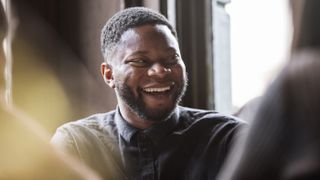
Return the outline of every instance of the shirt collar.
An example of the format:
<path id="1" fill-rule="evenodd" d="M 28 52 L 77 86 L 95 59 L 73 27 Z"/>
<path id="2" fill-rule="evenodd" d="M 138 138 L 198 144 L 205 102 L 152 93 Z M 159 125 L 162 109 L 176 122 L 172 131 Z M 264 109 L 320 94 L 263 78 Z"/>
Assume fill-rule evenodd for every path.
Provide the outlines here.
<path id="1" fill-rule="evenodd" d="M 179 119 L 179 110 L 178 106 L 173 112 L 170 118 L 155 125 L 150 127 L 150 128 L 143 130 L 141 130 L 130 125 L 121 115 L 119 107 L 118 106 L 116 112 L 115 116 L 115 120 L 118 131 L 123 138 L 128 142 L 131 142 L 131 140 L 135 134 L 139 131 L 144 133 L 156 144 L 160 142 L 165 136 L 172 132 L 178 123 Z"/>
<path id="2" fill-rule="evenodd" d="M 170 118 L 155 125 L 150 127 L 150 128 L 143 130 L 144 133 L 156 144 L 157 144 L 164 138 L 169 134 L 174 131 L 175 128 L 178 123 L 179 119 L 179 108 L 175 108 Z"/>
<path id="3" fill-rule="evenodd" d="M 119 107 L 117 107 L 115 115 L 115 120 L 118 131 L 120 134 L 125 140 L 125 141 L 130 142 L 130 141 L 132 137 L 139 129 L 136 128 L 130 125 L 122 116 L 120 112 L 120 111 Z"/>

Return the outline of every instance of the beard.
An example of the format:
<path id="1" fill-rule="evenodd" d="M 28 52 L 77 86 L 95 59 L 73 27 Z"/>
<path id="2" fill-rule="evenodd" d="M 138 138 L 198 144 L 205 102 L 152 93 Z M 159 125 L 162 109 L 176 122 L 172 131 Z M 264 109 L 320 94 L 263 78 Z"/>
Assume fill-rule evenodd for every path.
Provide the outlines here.
<path id="1" fill-rule="evenodd" d="M 152 109 L 148 108 L 143 100 L 143 96 L 141 91 L 138 91 L 138 96 L 135 96 L 133 90 L 126 83 L 118 82 L 120 81 L 115 81 L 115 86 L 118 92 L 119 97 L 128 105 L 131 112 L 132 112 L 142 119 L 150 121 L 157 121 L 157 122 L 166 120 L 166 119 L 170 118 L 174 111 L 176 106 L 180 103 L 186 91 L 188 79 L 184 78 L 182 82 L 180 87 L 174 92 L 173 97 L 173 107 L 164 109 L 162 108 L 156 109 Z"/>

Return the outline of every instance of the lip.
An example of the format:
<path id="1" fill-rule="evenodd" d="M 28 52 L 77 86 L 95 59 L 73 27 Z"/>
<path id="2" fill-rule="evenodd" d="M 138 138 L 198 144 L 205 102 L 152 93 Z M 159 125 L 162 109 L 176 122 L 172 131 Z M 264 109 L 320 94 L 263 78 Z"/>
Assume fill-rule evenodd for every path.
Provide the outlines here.
<path id="1" fill-rule="evenodd" d="M 166 83 L 155 83 L 149 84 L 142 88 L 142 92 L 143 92 L 147 94 L 151 94 L 155 95 L 166 94 L 168 93 L 174 88 L 175 84 L 174 82 L 170 82 Z"/>
<path id="2" fill-rule="evenodd" d="M 156 82 L 152 84 L 149 84 L 142 89 L 140 91 L 142 96 L 141 96 L 144 102 L 148 108 L 167 108 L 171 107 L 174 102 L 174 98 L 173 94 L 174 94 L 176 88 L 176 84 L 172 81 L 171 82 L 167 82 L 163 83 Z M 151 90 L 160 90 L 158 91 L 149 91 L 148 93 L 148 89 Z"/>

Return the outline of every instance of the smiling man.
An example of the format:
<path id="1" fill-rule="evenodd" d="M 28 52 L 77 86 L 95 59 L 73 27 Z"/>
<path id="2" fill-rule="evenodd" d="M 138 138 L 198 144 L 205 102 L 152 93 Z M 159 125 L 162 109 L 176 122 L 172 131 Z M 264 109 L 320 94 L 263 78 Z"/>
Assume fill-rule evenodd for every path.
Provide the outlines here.
<path id="1" fill-rule="evenodd" d="M 172 179 L 214 179 L 220 168 L 228 151 L 233 135 L 241 123 L 234 118 L 211 111 L 183 107 L 178 105 L 185 92 L 187 84 L 186 69 L 180 53 L 176 32 L 164 16 L 147 8 L 136 7 L 123 10 L 114 15 L 106 24 L 102 31 L 101 41 L 102 45 L 102 51 L 105 60 L 101 66 L 101 73 L 107 85 L 115 90 L 118 103 L 117 108 L 113 111 L 101 114 L 96 114 L 83 119 L 65 124 L 58 129 L 52 140 L 53 143 L 77 156 L 103 176 L 113 174 L 115 179 L 161 179 L 165 180 Z"/>

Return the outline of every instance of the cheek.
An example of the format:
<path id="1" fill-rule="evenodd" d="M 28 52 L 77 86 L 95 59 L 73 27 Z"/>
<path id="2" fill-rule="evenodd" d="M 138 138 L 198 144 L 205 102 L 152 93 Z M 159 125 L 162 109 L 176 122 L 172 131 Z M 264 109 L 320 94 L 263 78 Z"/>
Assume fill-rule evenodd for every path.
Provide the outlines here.
<path id="1" fill-rule="evenodd" d="M 185 80 L 186 78 L 186 71 L 185 66 L 182 62 L 182 64 L 179 64 L 173 69 L 174 75 L 177 79 L 181 80 Z"/>
<path id="2" fill-rule="evenodd" d="M 129 75 L 133 73 L 132 72 L 129 68 L 126 68 L 126 67 L 122 65 L 117 65 L 119 66 L 115 66 L 113 70 L 113 77 L 115 81 L 126 82 L 129 77 L 132 75 Z"/>
<path id="3" fill-rule="evenodd" d="M 136 89 L 139 85 L 141 75 L 142 74 L 132 69 L 126 69 L 126 70 L 119 72 L 116 73 L 114 77 L 115 81 L 120 82 L 123 84 L 125 84 L 131 88 L 134 89 Z"/>

